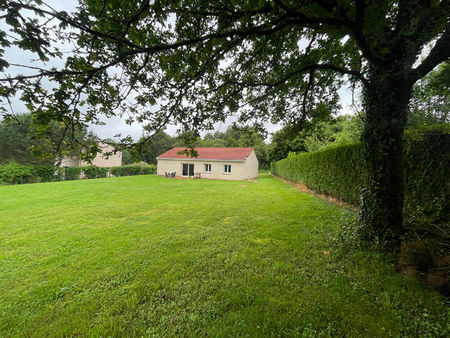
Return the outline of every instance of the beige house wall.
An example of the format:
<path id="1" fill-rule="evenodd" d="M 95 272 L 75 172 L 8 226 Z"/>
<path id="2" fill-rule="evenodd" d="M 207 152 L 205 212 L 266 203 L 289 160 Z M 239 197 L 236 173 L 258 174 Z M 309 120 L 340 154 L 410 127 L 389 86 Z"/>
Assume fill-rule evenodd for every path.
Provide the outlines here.
<path id="1" fill-rule="evenodd" d="M 118 152 L 115 154 L 110 155 L 107 159 L 102 153 L 98 153 L 94 159 L 91 164 L 99 167 L 106 167 L 121 166 L 122 162 L 122 152 Z M 60 167 L 75 167 L 86 166 L 90 165 L 89 163 L 84 161 L 80 160 L 78 156 L 72 157 L 64 157 L 61 163 Z M 100 147 L 103 153 L 113 151 L 114 148 L 111 146 L 103 144 L 100 144 Z"/>
<path id="2" fill-rule="evenodd" d="M 186 159 L 157 159 L 157 175 L 165 176 L 165 172 L 170 172 L 175 171 L 178 177 L 182 176 L 182 166 L 184 163 L 189 164 L 194 164 L 194 173 L 201 172 L 201 178 L 233 180 L 241 180 L 255 178 L 258 176 L 258 162 L 253 151 L 251 156 L 245 161 L 228 161 L 208 160 Z M 231 165 L 231 173 L 224 173 L 224 165 Z M 205 172 L 205 164 L 211 164 L 211 172 Z"/>
<path id="3" fill-rule="evenodd" d="M 108 167 L 121 166 L 122 164 L 122 152 L 117 152 L 116 154 L 112 154 L 107 158 L 103 155 L 101 153 L 97 154 L 95 158 L 93 159 L 92 164 L 93 165 L 100 167 Z M 102 153 L 108 152 L 112 152 L 114 148 L 113 147 L 108 145 L 109 146 L 103 146 L 101 147 L 102 151 Z M 81 166 L 87 166 L 90 164 L 86 162 L 84 162 L 86 161 L 81 161 Z"/>
<path id="4" fill-rule="evenodd" d="M 257 178 L 258 176 L 259 163 L 255 153 L 253 150 L 246 160 L 245 165 L 244 173 L 245 179 L 250 179 Z"/>
<path id="5" fill-rule="evenodd" d="M 80 159 L 76 156 L 72 157 L 65 157 L 62 159 L 60 167 L 79 167 L 80 165 Z"/>

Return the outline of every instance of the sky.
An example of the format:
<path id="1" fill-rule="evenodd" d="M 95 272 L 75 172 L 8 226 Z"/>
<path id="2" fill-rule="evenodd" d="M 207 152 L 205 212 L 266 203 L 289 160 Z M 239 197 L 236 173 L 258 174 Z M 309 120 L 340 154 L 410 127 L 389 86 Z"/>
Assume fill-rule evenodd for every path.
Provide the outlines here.
<path id="1" fill-rule="evenodd" d="M 104 118 L 103 121 L 106 124 L 102 126 L 96 125 L 92 125 L 91 130 L 101 138 L 113 138 L 114 135 L 119 134 L 123 137 L 129 135 L 135 140 L 139 139 L 142 135 L 142 127 L 137 123 L 127 125 L 122 118 L 116 116 L 108 119 Z M 6 59 L 12 63 L 30 65 L 30 59 L 36 58 L 36 56 L 18 49 L 17 47 L 6 51 L 5 55 Z M 352 104 L 352 97 L 350 89 L 344 86 L 338 92 L 340 99 L 341 109 L 338 114 L 349 114 L 353 115 L 356 111 Z M 70 12 L 76 8 L 77 0 L 49 0 L 45 2 L 58 11 L 64 10 Z M 238 118 L 234 117 L 230 117 L 223 123 L 215 123 L 213 131 L 224 131 Z M 13 113 L 20 113 L 26 111 L 24 105 L 17 99 L 12 101 L 12 105 Z M 270 141 L 270 134 L 282 128 L 282 124 L 277 124 L 265 123 L 265 127 L 268 133 Z M 17 67 L 11 67 L 7 70 L 9 74 L 26 74 L 31 72 L 29 70 Z M 170 135 L 175 136 L 177 131 L 178 127 L 174 125 L 168 125 L 165 131 Z M 63 64 L 62 60 L 52 60 L 45 65 L 47 67 L 55 66 L 57 67 Z M 5 29 L 5 24 L 0 20 L 0 29 Z M 33 62 L 32 65 L 36 65 L 40 62 Z M 202 136 L 207 133 L 203 131 Z"/>

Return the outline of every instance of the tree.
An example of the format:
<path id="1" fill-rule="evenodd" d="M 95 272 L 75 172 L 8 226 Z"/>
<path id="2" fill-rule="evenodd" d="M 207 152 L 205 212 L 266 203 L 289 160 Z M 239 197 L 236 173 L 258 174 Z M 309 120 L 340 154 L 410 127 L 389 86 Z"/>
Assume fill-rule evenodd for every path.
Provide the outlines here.
<path id="1" fill-rule="evenodd" d="M 300 138 L 303 138 L 303 143 L 306 151 L 311 152 L 320 150 L 339 145 L 356 143 L 359 142 L 362 130 L 362 121 L 360 116 L 354 116 L 344 115 L 330 121 L 316 123 L 305 135 L 299 135 Z"/>
<path id="2" fill-rule="evenodd" d="M 20 95 L 30 111 L 42 121 L 51 118 L 65 119 L 67 125 L 93 123 L 101 123 L 101 113 L 107 116 L 123 113 L 157 131 L 169 123 L 179 124 L 186 130 L 211 129 L 214 122 L 223 121 L 231 114 L 239 112 L 241 122 L 263 121 L 300 123 L 324 112 L 322 107 L 337 106 L 337 89 L 345 80 L 362 86 L 366 118 L 362 139 L 366 164 L 366 188 L 363 194 L 360 218 L 364 225 L 361 233 L 370 238 L 378 237 L 384 242 L 397 245 L 404 231 L 402 219 L 403 189 L 402 142 L 413 85 L 439 64 L 449 59 L 450 51 L 450 6 L 448 0 L 423 1 L 337 0 L 303 1 L 282 0 L 264 1 L 251 0 L 235 2 L 217 0 L 213 1 L 83 0 L 75 13 L 57 12 L 40 0 L 2 0 L 0 4 L 1 16 L 12 31 L 0 33 L 0 44 L 5 48 L 16 47 L 33 52 L 43 61 L 68 55 L 61 69 L 34 65 L 28 74 L 18 75 L 8 70 L 18 66 L 2 57 L 5 53 L 0 49 L 0 68 L 9 71 L 0 81 L 3 98 Z M 415 65 L 423 47 L 430 43 L 434 45 L 423 59 Z M 48 90 L 41 81 L 44 77 L 50 79 L 54 87 Z M 72 54 L 62 53 L 61 43 L 66 47 L 73 46 Z"/>
<path id="3" fill-rule="evenodd" d="M 10 117 L 0 122 L 0 163 L 6 163 L 12 160 L 22 164 L 35 165 L 47 164 L 52 165 L 58 164 L 58 160 L 62 159 L 65 154 L 78 153 L 82 147 L 82 143 L 70 143 L 75 137 L 78 142 L 84 142 L 88 137 L 92 137 L 85 129 L 81 130 L 78 129 L 73 131 L 73 138 L 70 136 L 72 132 L 67 132 L 63 125 L 55 121 L 50 121 L 49 127 L 44 130 L 40 130 L 35 124 L 33 118 L 30 114 L 20 114 L 13 117 Z"/>
<path id="4" fill-rule="evenodd" d="M 447 62 L 442 64 L 422 79 L 414 86 L 411 104 L 411 110 L 408 122 L 409 126 L 427 125 L 449 123 L 450 121 L 450 63 Z"/>
<path id="5" fill-rule="evenodd" d="M 41 147 L 45 146 L 45 143 L 38 140 L 34 137 L 32 127 L 32 119 L 30 115 L 18 115 L 15 120 L 9 119 L 0 122 L 0 164 L 4 164 L 13 161 L 23 164 L 29 164 L 33 165 L 40 164 L 45 164 L 44 160 L 32 152 L 32 147 Z"/>
<path id="6" fill-rule="evenodd" d="M 156 157 L 160 155 L 170 149 L 174 147 L 175 142 L 174 138 L 162 131 L 160 131 L 151 138 L 148 141 L 144 135 L 139 141 L 137 150 L 139 153 L 138 157 L 146 162 L 150 164 L 157 164 Z"/>

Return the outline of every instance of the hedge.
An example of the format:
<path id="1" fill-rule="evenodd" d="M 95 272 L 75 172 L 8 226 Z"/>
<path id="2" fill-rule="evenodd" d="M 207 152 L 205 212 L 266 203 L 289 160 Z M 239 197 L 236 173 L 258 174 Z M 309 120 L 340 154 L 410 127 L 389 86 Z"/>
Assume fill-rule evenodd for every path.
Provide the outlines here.
<path id="1" fill-rule="evenodd" d="M 100 167 L 93 165 L 89 166 L 83 167 L 81 169 L 83 172 L 86 178 L 90 179 L 97 178 L 102 178 L 107 177 L 109 170 L 109 168 L 105 167 Z"/>
<path id="2" fill-rule="evenodd" d="M 404 177 L 405 209 L 410 215 L 413 210 L 419 210 L 422 215 L 432 215 L 434 219 L 439 218 L 443 220 L 448 216 L 450 209 L 449 205 L 450 177 L 449 173 L 450 163 L 450 133 L 443 131 L 431 131 L 417 137 L 406 134 L 404 145 Z M 315 191 L 335 197 L 345 202 L 355 205 L 359 204 L 362 186 L 364 186 L 362 148 L 360 144 L 353 144 L 328 149 L 311 153 L 291 154 L 285 159 L 272 163 L 272 173 L 293 182 L 300 182 Z"/>
<path id="3" fill-rule="evenodd" d="M 145 164 L 135 164 L 133 165 L 126 165 L 118 167 L 112 167 L 110 171 L 112 175 L 117 176 L 115 177 L 124 176 L 141 175 L 156 174 L 156 165 L 152 164 L 149 165 Z"/>
<path id="4" fill-rule="evenodd" d="M 33 181 L 33 168 L 30 166 L 22 165 L 15 162 L 9 162 L 8 164 L 0 166 L 0 182 L 4 184 L 18 184 L 29 183 Z"/>
<path id="5" fill-rule="evenodd" d="M 273 173 L 290 181 L 295 182 L 300 182 L 310 188 L 318 192 L 334 196 L 348 203 L 354 204 L 358 204 L 363 183 L 361 147 L 359 143 L 352 145 L 342 146 L 311 153 L 289 154 L 288 158 L 273 163 L 272 168 Z"/>
<path id="6" fill-rule="evenodd" d="M 76 180 L 80 178 L 81 170 L 81 168 L 79 167 L 68 167 L 65 172 L 65 179 L 68 180 Z"/>
<path id="7" fill-rule="evenodd" d="M 55 168 L 51 165 L 41 165 L 32 167 L 33 175 L 38 178 L 39 178 L 41 182 L 49 182 L 54 180 L 55 174 Z"/>
<path id="8" fill-rule="evenodd" d="M 156 165 L 139 164 L 108 168 L 109 167 L 99 167 L 94 165 L 82 167 L 56 168 L 50 165 L 33 166 L 23 165 L 15 162 L 11 162 L 5 165 L 0 165 L 0 184 L 17 184 L 43 182 L 67 180 L 75 180 L 81 178 L 81 171 L 87 179 L 108 177 L 108 175 L 119 176 L 144 175 L 156 173 Z"/>

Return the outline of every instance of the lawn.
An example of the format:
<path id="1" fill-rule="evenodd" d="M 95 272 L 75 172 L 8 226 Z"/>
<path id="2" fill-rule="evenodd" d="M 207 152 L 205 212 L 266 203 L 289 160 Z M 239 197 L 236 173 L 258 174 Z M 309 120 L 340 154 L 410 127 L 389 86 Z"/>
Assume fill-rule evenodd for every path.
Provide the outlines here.
<path id="1" fill-rule="evenodd" d="M 202 180 L 182 180 L 148 176 L 141 176 L 9 186 L 0 186 L 0 336 L 223 336 L 346 336 L 350 337 L 397 336 L 445 336 L 448 332 L 448 308 L 438 294 L 398 275 L 388 256 L 369 250 L 350 250 L 333 245 L 342 224 L 353 216 L 353 212 L 300 192 L 293 187 L 268 175 L 262 175 L 255 183 Z"/>

